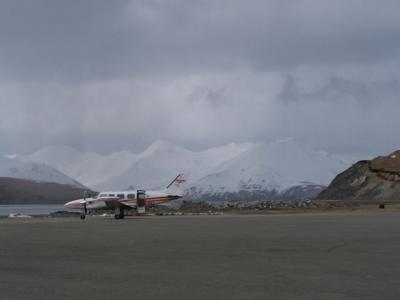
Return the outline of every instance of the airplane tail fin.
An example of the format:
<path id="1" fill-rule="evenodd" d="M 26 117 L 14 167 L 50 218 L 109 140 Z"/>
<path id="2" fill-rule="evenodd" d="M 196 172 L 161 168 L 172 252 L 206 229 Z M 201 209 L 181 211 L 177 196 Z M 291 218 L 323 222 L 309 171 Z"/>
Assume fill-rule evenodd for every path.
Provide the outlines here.
<path id="1" fill-rule="evenodd" d="M 186 180 L 183 174 L 179 174 L 166 188 L 166 191 L 168 194 L 182 197 L 183 195 L 184 190 L 184 186 L 186 182 Z"/>

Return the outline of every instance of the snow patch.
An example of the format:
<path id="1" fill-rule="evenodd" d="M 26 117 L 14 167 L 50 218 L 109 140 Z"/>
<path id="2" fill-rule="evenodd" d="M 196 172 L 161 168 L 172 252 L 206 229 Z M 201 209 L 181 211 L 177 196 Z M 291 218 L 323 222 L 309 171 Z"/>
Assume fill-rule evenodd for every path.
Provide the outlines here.
<path id="1" fill-rule="evenodd" d="M 84 188 L 80 183 L 57 170 L 51 166 L 47 164 L 43 163 L 37 163 L 21 160 L 16 159 L 11 159 L 4 156 L 0 156 L 0 177 L 7 177 L 30 180 L 38 182 L 50 182 L 69 185 Z"/>

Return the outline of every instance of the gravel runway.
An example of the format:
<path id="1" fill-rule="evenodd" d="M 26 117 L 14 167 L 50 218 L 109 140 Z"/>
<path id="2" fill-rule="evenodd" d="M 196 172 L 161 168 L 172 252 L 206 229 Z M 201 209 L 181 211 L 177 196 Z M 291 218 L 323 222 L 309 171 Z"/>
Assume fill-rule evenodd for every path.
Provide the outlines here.
<path id="1" fill-rule="evenodd" d="M 348 213 L 283 214 L 279 215 L 248 215 L 145 217 L 131 217 L 120 221 L 109 218 L 89 217 L 84 221 L 74 218 L 0 219 L 0 299 L 217 299 L 400 299 L 400 214 L 392 213 Z"/>

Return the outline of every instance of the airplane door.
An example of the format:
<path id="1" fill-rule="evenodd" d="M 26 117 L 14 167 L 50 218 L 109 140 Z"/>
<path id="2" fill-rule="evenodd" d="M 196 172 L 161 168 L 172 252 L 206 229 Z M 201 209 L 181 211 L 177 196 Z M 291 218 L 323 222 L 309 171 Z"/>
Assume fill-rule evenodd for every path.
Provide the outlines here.
<path id="1" fill-rule="evenodd" d="M 140 214 L 145 214 L 145 191 L 143 190 L 137 190 L 137 213 Z"/>

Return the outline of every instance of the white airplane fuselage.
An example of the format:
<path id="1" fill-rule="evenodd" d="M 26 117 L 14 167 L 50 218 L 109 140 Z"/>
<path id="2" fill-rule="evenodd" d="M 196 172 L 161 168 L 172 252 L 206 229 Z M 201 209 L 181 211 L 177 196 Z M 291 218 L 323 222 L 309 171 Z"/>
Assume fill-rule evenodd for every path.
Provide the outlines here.
<path id="1" fill-rule="evenodd" d="M 88 210 L 107 209 L 115 209 L 115 214 L 119 218 L 123 218 L 125 209 L 131 209 L 138 208 L 138 192 L 140 191 L 142 199 L 141 206 L 153 206 L 180 198 L 183 196 L 183 186 L 186 181 L 180 173 L 163 191 L 145 191 L 139 190 L 117 191 L 100 192 L 96 197 L 87 197 L 71 201 L 64 204 L 65 207 L 71 209 L 80 209 L 82 212 L 81 218 L 84 219 Z"/>
<path id="2" fill-rule="evenodd" d="M 102 192 L 96 197 L 92 197 L 79 199 L 68 202 L 63 206 L 72 209 L 83 209 L 85 204 L 87 209 L 96 209 L 113 208 L 118 205 L 121 205 L 132 208 L 137 208 L 137 190 L 133 191 L 116 191 Z M 174 195 L 166 193 L 162 191 L 145 191 L 145 206 L 152 206 L 174 200 L 183 197 L 180 195 Z"/>

